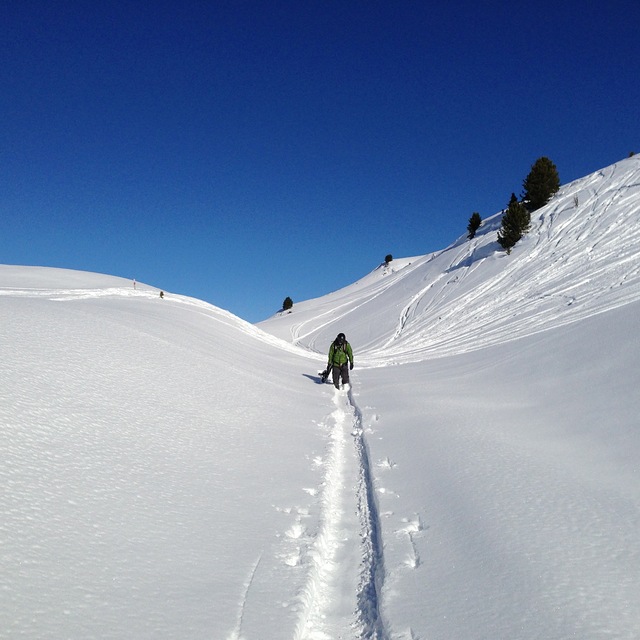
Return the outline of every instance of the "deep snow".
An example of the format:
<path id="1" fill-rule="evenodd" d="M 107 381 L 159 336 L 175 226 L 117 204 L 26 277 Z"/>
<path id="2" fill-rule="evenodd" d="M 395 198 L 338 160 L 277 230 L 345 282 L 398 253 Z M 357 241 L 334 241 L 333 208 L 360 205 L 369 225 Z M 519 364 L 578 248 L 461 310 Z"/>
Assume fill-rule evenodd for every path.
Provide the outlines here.
<path id="1" fill-rule="evenodd" d="M 440 640 L 640 638 L 640 495 L 639 460 L 640 158 L 635 156 L 565 186 L 534 218 L 531 232 L 507 257 L 494 240 L 500 215 L 487 220 L 473 242 L 463 237 L 437 254 L 392 261 L 343 290 L 299 304 L 256 327 L 206 303 L 142 285 L 109 276 L 31 267 L 0 266 L 0 560 L 0 638 L 213 638 L 222 640 L 363 638 Z M 317 384 L 330 341 L 343 330 L 356 351 L 351 390 Z"/>

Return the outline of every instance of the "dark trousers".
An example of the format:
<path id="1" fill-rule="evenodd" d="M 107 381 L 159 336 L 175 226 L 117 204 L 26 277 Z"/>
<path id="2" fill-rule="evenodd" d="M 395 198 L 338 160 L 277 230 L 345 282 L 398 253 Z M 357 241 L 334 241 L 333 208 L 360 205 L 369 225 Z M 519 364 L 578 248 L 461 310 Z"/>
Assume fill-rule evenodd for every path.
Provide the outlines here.
<path id="1" fill-rule="evenodd" d="M 343 385 L 350 383 L 349 382 L 349 365 L 350 364 L 346 363 L 340 366 L 333 364 L 332 371 L 332 377 L 334 386 L 338 389 L 340 388 L 339 386 L 340 378 L 342 378 Z"/>

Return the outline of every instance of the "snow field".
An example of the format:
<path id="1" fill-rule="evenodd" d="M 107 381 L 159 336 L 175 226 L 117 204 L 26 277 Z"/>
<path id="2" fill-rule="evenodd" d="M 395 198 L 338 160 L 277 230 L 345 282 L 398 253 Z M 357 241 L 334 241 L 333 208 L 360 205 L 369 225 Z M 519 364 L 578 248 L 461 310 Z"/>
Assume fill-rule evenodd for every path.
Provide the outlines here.
<path id="1" fill-rule="evenodd" d="M 290 637 L 297 617 L 292 604 L 305 576 L 296 573 L 279 557 L 292 512 L 309 513 L 314 499 L 301 488 L 313 486 L 316 473 L 309 459 L 309 449 L 322 447 L 322 434 L 299 437 L 324 410 L 315 386 L 299 375 L 301 358 L 288 346 L 278 351 L 261 340 L 249 351 L 241 345 L 257 330 L 239 321 L 232 327 L 224 314 L 172 299 L 146 295 L 82 296 L 60 300 L 57 290 L 50 296 L 0 295 L 3 324 L 0 418 L 0 486 L 0 517 L 3 604 L 0 608 L 0 637 L 136 638 L 226 636 L 237 628 L 241 609 L 242 633 L 255 638 L 259 628 L 271 637 Z M 272 426 L 301 402 L 284 430 Z M 293 388 L 287 398 L 281 395 L 283 380 Z M 247 574 L 259 562 L 247 593 Z M 257 366 L 265 349 L 272 354 Z"/>
<path id="2" fill-rule="evenodd" d="M 261 324 L 270 334 L 208 304 L 168 292 L 162 301 L 155 289 L 104 275 L 0 265 L 0 638 L 145 639 L 304 640 L 483 640 L 487 638 L 629 640 L 640 637 L 640 484 L 638 479 L 640 394 L 639 157 L 633 157 L 566 186 L 536 215 L 531 232 L 508 258 L 494 247 L 499 216 L 486 220 L 474 242 L 462 238 L 440 253 L 394 261 L 337 293 L 295 305 L 293 311 Z M 328 345 L 343 330 L 356 351 L 351 390 L 337 392 L 316 382 Z"/>
<path id="3" fill-rule="evenodd" d="M 635 536 L 639 525 L 637 461 L 628 452 L 638 451 L 636 373 L 629 374 L 640 347 L 637 338 L 615 346 L 608 339 L 595 344 L 613 322 L 622 335 L 630 335 L 638 304 L 557 331 L 522 341 L 494 359 L 482 352 L 432 362 L 430 367 L 410 366 L 396 373 L 404 381 L 388 394 L 395 370 L 370 370 L 360 393 L 365 423 L 372 424 L 368 442 L 376 470 L 386 573 L 381 610 L 389 625 L 390 637 L 459 637 L 482 638 L 493 632 L 496 637 L 565 638 L 634 638 L 640 630 L 640 605 L 636 595 L 640 586 L 640 550 Z"/>

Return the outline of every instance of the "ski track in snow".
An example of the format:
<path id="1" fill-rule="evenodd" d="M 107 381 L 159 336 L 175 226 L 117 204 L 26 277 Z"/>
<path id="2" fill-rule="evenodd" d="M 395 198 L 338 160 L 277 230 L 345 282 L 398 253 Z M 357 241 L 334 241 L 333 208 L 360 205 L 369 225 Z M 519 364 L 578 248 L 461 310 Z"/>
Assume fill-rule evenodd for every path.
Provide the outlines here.
<path id="1" fill-rule="evenodd" d="M 352 389 L 348 389 L 349 402 L 354 411 L 355 418 L 353 435 L 359 463 L 358 506 L 362 529 L 362 543 L 364 558 L 358 592 L 358 619 L 363 631 L 362 637 L 382 640 L 387 637 L 380 613 L 380 596 L 384 579 L 383 545 L 382 541 L 379 514 L 371 468 L 368 447 L 365 439 L 361 412 L 354 399 Z"/>
<path id="2" fill-rule="evenodd" d="M 354 399 L 351 389 L 335 392 L 334 399 L 335 409 L 327 420 L 330 431 L 330 442 L 321 497 L 321 512 L 319 529 L 310 553 L 311 565 L 305 586 L 301 595 L 303 606 L 296 629 L 295 640 L 329 640 L 353 638 L 357 639 L 384 640 L 388 638 L 379 610 L 380 596 L 384 575 L 384 567 L 378 510 L 375 496 L 367 446 L 362 425 L 362 415 Z"/>
<path id="3" fill-rule="evenodd" d="M 262 558 L 262 554 L 261 552 L 251 570 L 250 574 L 246 583 L 244 593 L 240 605 L 236 627 L 232 633 L 228 636 L 227 640 L 242 640 L 243 636 L 241 634 L 243 620 L 249 591 L 253 583 L 256 572 Z"/>

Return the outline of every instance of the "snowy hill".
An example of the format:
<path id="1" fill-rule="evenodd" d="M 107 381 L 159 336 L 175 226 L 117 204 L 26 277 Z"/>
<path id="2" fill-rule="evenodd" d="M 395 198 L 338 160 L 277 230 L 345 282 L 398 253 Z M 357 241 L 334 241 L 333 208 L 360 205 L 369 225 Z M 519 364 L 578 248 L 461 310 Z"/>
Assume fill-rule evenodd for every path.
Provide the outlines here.
<path id="1" fill-rule="evenodd" d="M 490 346 L 583 319 L 638 299 L 640 268 L 638 248 L 640 241 L 640 158 L 632 157 L 563 187 L 548 205 L 533 214 L 532 229 L 508 257 L 497 243 L 496 232 L 500 225 L 501 213 L 487 219 L 472 242 L 464 236 L 442 252 L 409 260 L 393 261 L 387 267 L 383 265 L 357 283 L 326 297 L 294 305 L 292 314 L 279 315 L 259 325 L 279 336 L 324 352 L 326 345 L 344 325 L 355 343 L 366 349 L 369 362 L 380 352 L 383 362 L 389 348 L 402 362 L 416 360 Z"/>
<path id="2" fill-rule="evenodd" d="M 391 262 L 338 292 L 304 303 L 255 327 L 208 304 L 108 276 L 41 268 L 0 266 L 0 562 L 0 638 L 336 639 L 427 640 L 640 638 L 640 494 L 639 459 L 640 157 L 633 157 L 563 187 L 547 206 L 535 213 L 531 231 L 508 257 L 495 244 L 500 215 L 486 220 L 473 242 L 463 237 L 439 253 Z M 351 389 L 338 391 L 316 379 L 336 332 L 344 330 L 356 353 Z"/>

